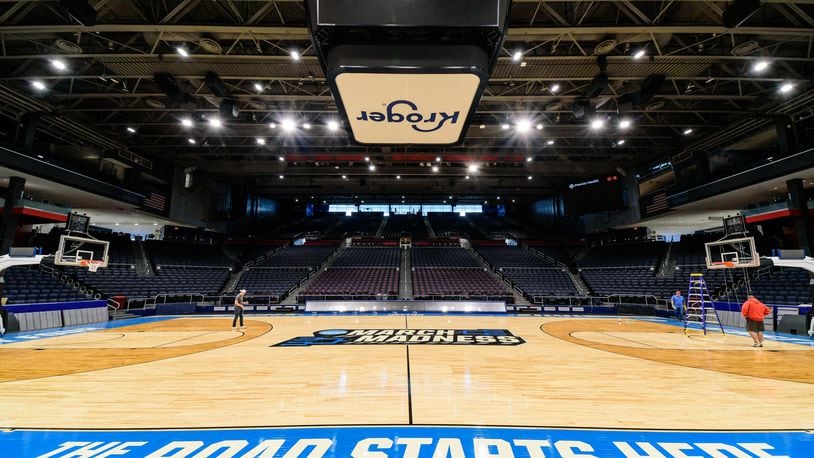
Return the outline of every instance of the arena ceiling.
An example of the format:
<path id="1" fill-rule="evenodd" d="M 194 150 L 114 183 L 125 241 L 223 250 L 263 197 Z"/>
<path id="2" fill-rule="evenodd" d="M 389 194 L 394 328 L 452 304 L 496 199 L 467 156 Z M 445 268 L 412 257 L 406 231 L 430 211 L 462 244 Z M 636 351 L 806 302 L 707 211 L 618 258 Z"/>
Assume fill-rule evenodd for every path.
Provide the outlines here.
<path id="1" fill-rule="evenodd" d="M 302 0 L 209 1 L 89 0 L 96 13 L 96 25 L 83 26 L 57 0 L 0 1 L 0 116 L 19 121 L 26 112 L 42 113 L 37 140 L 58 145 L 83 145 L 113 156 L 134 154 L 223 177 L 250 177 L 255 185 L 279 193 L 442 193 L 527 196 L 557 193 L 570 179 L 631 169 L 687 151 L 709 151 L 737 144 L 772 129 L 774 115 L 808 116 L 814 101 L 811 79 L 814 57 L 814 0 L 769 0 L 735 29 L 721 25 L 726 2 L 690 0 L 636 1 L 577 1 L 513 0 L 505 46 L 463 145 L 452 147 L 362 147 L 350 145 L 344 130 L 330 130 L 329 123 L 339 117 L 311 44 Z M 599 71 L 597 55 L 606 56 L 609 86 L 591 102 L 608 124 L 593 130 L 587 117 L 576 119 L 575 103 Z M 214 70 L 238 104 L 241 115 L 216 129 L 203 120 L 218 113 L 219 100 L 204 85 L 204 74 Z M 665 85 L 646 103 L 618 116 L 619 96 L 639 89 L 646 77 L 655 74 L 666 75 Z M 192 99 L 173 103 L 153 80 L 156 73 L 168 73 Z M 283 132 L 282 123 L 290 119 L 298 125 L 292 132 Z M 623 117 L 631 122 L 625 130 L 617 125 Z M 518 132 L 517 125 L 526 122 L 529 132 Z M 183 126 L 183 119 L 196 119 L 192 126 Z"/>

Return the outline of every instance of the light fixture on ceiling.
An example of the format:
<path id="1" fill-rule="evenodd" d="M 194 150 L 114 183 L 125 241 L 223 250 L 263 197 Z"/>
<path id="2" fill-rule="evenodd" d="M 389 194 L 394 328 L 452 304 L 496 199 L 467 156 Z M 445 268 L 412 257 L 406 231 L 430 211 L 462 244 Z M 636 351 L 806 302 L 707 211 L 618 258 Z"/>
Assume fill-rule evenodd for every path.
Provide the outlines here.
<path id="1" fill-rule="evenodd" d="M 533 160 L 533 158 L 531 157 L 527 157 L 526 160 L 526 162 L 532 162 Z"/>
<path id="2" fill-rule="evenodd" d="M 617 141 L 617 145 L 622 146 L 620 145 L 624 145 L 626 141 L 623 139 Z"/>
<path id="3" fill-rule="evenodd" d="M 192 119 L 188 118 L 183 118 L 181 121 L 182 125 L 185 127 L 191 127 L 193 126 L 193 122 Z"/>
<path id="4" fill-rule="evenodd" d="M 478 170 L 478 166 L 474 164 L 472 164 L 468 166 L 468 171 L 471 173 L 477 172 Z"/>
<path id="5" fill-rule="evenodd" d="M 520 64 L 521 69 L 522 68 L 525 68 L 527 66 L 527 62 L 526 61 L 522 61 Z"/>
<path id="6" fill-rule="evenodd" d="M 510 127 L 510 125 L 505 123 L 501 125 L 501 129 L 504 130 L 508 130 Z"/>
<path id="7" fill-rule="evenodd" d="M 303 129 L 308 130 L 311 128 L 311 124 L 306 122 L 302 125 Z"/>
<path id="8" fill-rule="evenodd" d="M 464 177 L 466 178 L 464 179 L 469 180 L 470 178 L 470 176 L 468 175 Z"/>
<path id="9" fill-rule="evenodd" d="M 278 178 L 280 179 L 284 179 L 284 175 L 279 175 Z"/>
<path id="10" fill-rule="evenodd" d="M 781 85 L 780 90 L 781 93 L 788 93 L 792 91 L 794 89 L 794 85 L 791 83 L 783 83 L 785 84 Z"/>
<path id="11" fill-rule="evenodd" d="M 765 60 L 761 60 L 756 62 L 753 66 L 753 70 L 756 72 L 761 72 L 765 70 L 769 67 L 769 62 Z"/>
<path id="12" fill-rule="evenodd" d="M 395 179 L 396 178 L 398 180 L 402 179 L 401 178 L 401 177 L 400 175 L 396 175 Z"/>
<path id="13" fill-rule="evenodd" d="M 638 50 L 633 54 L 633 58 L 638 60 L 639 59 L 643 58 L 645 56 L 645 52 L 644 48 L 642 48 Z"/>
<path id="14" fill-rule="evenodd" d="M 64 71 L 67 69 L 67 65 L 64 60 L 58 59 L 52 59 L 50 62 L 53 68 L 54 67 L 56 70 L 60 71 Z"/>
<path id="15" fill-rule="evenodd" d="M 175 48 L 178 54 L 185 58 L 189 57 L 189 53 L 184 47 L 180 46 Z"/>
<path id="16" fill-rule="evenodd" d="M 521 60 L 523 55 L 522 51 L 518 50 L 514 52 L 512 56 L 512 60 L 516 62 Z"/>
<path id="17" fill-rule="evenodd" d="M 545 127 L 544 126 L 542 123 L 538 123 L 536 127 L 538 131 L 539 130 L 541 130 Z"/>
<path id="18" fill-rule="evenodd" d="M 254 88 L 258 93 L 263 91 L 263 86 L 259 83 L 254 83 Z"/>
<path id="19" fill-rule="evenodd" d="M 371 172 L 375 171 L 376 169 L 375 165 L 371 164 L 368 168 Z"/>
<path id="20" fill-rule="evenodd" d="M 591 128 L 595 130 L 599 130 L 603 128 L 605 124 L 605 123 L 604 119 L 600 118 L 596 118 L 591 121 L 590 126 Z"/>
<path id="21" fill-rule="evenodd" d="M 208 119 L 209 125 L 214 128 L 218 128 L 222 127 L 223 124 L 221 120 L 217 117 L 212 117 Z"/>
<path id="22" fill-rule="evenodd" d="M 269 128 L 274 129 L 278 126 L 274 123 L 269 123 Z"/>
<path id="23" fill-rule="evenodd" d="M 296 127 L 296 123 L 293 120 L 289 119 L 284 119 L 281 124 L 282 128 L 285 132 L 291 132 L 295 130 L 297 126 Z"/>
<path id="24" fill-rule="evenodd" d="M 528 177 L 527 175 L 527 180 L 532 180 L 533 178 L 530 174 Z"/>
<path id="25" fill-rule="evenodd" d="M 283 156 L 279 156 L 278 159 L 278 161 L 283 162 L 285 161 L 285 158 Z"/>
<path id="26" fill-rule="evenodd" d="M 549 145 L 553 145 L 555 143 L 553 139 L 551 139 L 546 142 L 548 146 Z"/>
<path id="27" fill-rule="evenodd" d="M 556 94 L 560 89 L 560 86 L 557 82 L 550 87 L 550 91 L 552 94 Z"/>
<path id="28" fill-rule="evenodd" d="M 31 82 L 32 87 L 35 89 L 39 91 L 43 91 L 46 89 L 46 85 L 42 81 L 38 80 L 35 80 Z"/>
<path id="29" fill-rule="evenodd" d="M 516 128 L 517 132 L 522 133 L 527 133 L 531 128 L 531 122 L 527 120 L 521 120 L 516 123 Z"/>
<path id="30" fill-rule="evenodd" d="M 688 128 L 683 131 L 684 136 L 685 135 L 689 135 L 693 133 L 693 129 L 692 128 Z"/>
<path id="31" fill-rule="evenodd" d="M 334 132 L 338 130 L 339 129 L 339 125 L 338 122 L 332 120 L 328 122 L 327 125 L 328 130 Z"/>
<path id="32" fill-rule="evenodd" d="M 136 133 L 136 129 L 132 127 L 129 126 L 126 128 L 127 132 L 128 132 L 132 134 Z"/>
<path id="33" fill-rule="evenodd" d="M 291 58 L 295 61 L 297 61 L 300 59 L 300 55 L 298 51 L 294 50 L 291 50 L 290 53 Z"/>
<path id="34" fill-rule="evenodd" d="M 433 171 L 431 172 L 437 173 L 439 171 L 439 167 L 437 166 L 432 166 L 431 170 Z"/>
<path id="35" fill-rule="evenodd" d="M 347 180 L 347 176 L 346 175 L 342 175 L 342 179 L 345 180 Z"/>
<path id="36" fill-rule="evenodd" d="M 369 156 L 365 156 L 364 159 L 365 162 L 369 162 L 370 160 Z"/>
<path id="37" fill-rule="evenodd" d="M 257 138 L 256 141 L 257 144 L 263 146 L 261 145 L 266 145 L 266 139 L 262 138 Z"/>
<path id="38" fill-rule="evenodd" d="M 632 125 L 632 121 L 628 119 L 623 119 L 619 121 L 619 128 L 622 129 L 626 129 L 628 128 Z"/>
<path id="39" fill-rule="evenodd" d="M 192 138 L 188 138 L 187 140 L 189 144 L 194 144 L 192 145 L 196 144 L 196 140 Z"/>
<path id="40" fill-rule="evenodd" d="M 479 127 L 481 129 L 485 129 L 486 125 L 484 124 L 480 124 Z"/>

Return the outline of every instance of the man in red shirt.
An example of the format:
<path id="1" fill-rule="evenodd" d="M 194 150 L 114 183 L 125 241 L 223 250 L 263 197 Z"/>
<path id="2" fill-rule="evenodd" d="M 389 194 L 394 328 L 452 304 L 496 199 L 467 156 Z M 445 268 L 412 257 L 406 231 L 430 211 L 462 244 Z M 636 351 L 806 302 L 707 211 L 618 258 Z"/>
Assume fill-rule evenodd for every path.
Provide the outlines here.
<path id="1" fill-rule="evenodd" d="M 746 318 L 747 330 L 751 336 L 754 342 L 752 347 L 762 347 L 764 338 L 764 317 L 770 315 L 772 310 L 752 295 L 749 295 L 746 301 L 743 303 L 741 313 Z"/>

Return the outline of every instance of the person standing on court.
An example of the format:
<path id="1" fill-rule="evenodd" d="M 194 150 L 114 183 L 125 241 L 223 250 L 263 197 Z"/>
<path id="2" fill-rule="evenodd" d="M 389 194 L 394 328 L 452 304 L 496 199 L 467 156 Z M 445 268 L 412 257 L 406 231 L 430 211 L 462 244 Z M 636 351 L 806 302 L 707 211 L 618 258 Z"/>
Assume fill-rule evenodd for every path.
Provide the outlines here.
<path id="1" fill-rule="evenodd" d="M 239 316 L 240 326 L 241 330 L 245 329 L 244 322 L 244 306 L 248 303 L 243 299 L 246 293 L 246 289 L 240 289 L 239 294 L 235 297 L 234 304 L 234 315 L 232 325 L 232 330 L 237 330 L 236 325 Z"/>
<path id="2" fill-rule="evenodd" d="M 680 321 L 684 321 L 684 308 L 685 298 L 681 294 L 680 290 L 677 290 L 671 298 L 671 302 L 675 312 L 676 318 Z"/>
<path id="3" fill-rule="evenodd" d="M 746 319 L 747 329 L 754 342 L 752 347 L 763 347 L 764 333 L 764 318 L 771 313 L 771 309 L 761 302 L 754 296 L 750 294 L 745 302 L 743 303 L 741 313 Z"/>

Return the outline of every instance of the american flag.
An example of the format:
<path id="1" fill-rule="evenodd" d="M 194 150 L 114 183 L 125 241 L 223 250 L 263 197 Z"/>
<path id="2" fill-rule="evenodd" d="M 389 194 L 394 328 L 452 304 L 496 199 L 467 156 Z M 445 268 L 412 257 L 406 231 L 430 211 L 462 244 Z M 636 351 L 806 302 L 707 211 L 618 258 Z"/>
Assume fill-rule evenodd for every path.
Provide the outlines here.
<path id="1" fill-rule="evenodd" d="M 645 207 L 645 215 L 651 215 L 667 209 L 669 208 L 669 205 L 666 193 L 661 192 L 650 197 L 650 201 Z"/>
<path id="2" fill-rule="evenodd" d="M 163 213 L 167 212 L 167 204 L 168 200 L 166 195 L 159 193 L 150 191 L 147 195 L 143 203 L 143 207 L 157 211 Z"/>

